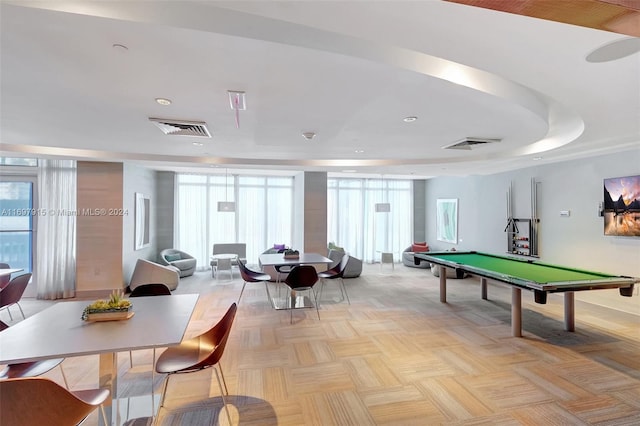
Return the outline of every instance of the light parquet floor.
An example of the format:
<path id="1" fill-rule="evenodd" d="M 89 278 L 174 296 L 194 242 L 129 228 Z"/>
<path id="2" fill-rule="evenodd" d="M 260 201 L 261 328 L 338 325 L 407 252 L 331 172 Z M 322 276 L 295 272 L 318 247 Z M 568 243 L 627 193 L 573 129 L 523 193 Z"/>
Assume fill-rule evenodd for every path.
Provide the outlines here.
<path id="1" fill-rule="evenodd" d="M 576 333 L 563 331 L 561 296 L 551 295 L 548 305 L 535 305 L 532 293 L 523 292 L 523 339 L 510 336 L 510 288 L 490 282 L 488 301 L 481 300 L 478 279 L 448 280 L 448 304 L 439 303 L 438 280 L 426 271 L 396 265 L 394 273 L 382 275 L 377 266 L 367 265 L 361 278 L 345 280 L 352 304 L 340 301 L 336 283 L 327 282 L 320 307 L 320 322 L 314 309 L 295 310 L 293 324 L 289 324 L 289 312 L 272 310 L 262 284 L 247 284 L 222 363 L 229 388 L 233 424 L 245 425 L 534 425 L 640 425 L 640 316 L 576 301 Z M 227 424 L 215 378 L 207 371 L 171 378 L 165 407 L 159 412 L 159 425 L 190 425 Z M 201 296 L 186 336 L 192 336 L 212 325 L 238 297 L 242 283 L 238 278 L 227 284 L 216 283 L 206 271 L 181 280 L 177 293 L 199 292 Z M 128 354 L 121 354 L 119 387 L 124 396 L 148 393 L 151 377 L 151 351 L 136 351 L 132 370 L 128 364 Z M 68 359 L 62 364 L 73 389 L 94 386 L 97 382 L 97 356 Z M 59 373 L 54 370 L 47 375 L 59 382 Z M 41 309 L 44 302 L 34 301 L 31 309 Z M 162 377 L 156 377 L 156 390 L 160 391 Z M 95 414 L 85 424 L 98 424 Z"/>

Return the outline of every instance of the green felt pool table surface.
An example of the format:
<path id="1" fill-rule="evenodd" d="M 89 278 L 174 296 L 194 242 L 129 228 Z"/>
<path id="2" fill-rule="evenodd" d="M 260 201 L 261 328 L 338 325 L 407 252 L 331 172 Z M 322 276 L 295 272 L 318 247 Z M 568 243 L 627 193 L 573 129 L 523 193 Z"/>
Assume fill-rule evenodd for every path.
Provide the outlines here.
<path id="1" fill-rule="evenodd" d="M 542 291 L 570 291 L 584 289 L 629 287 L 639 280 L 631 277 L 624 277 L 608 274 L 548 264 L 533 260 L 475 252 L 428 252 L 415 255 L 427 261 L 456 269 L 462 269 L 472 274 L 476 274 L 508 283 Z"/>
<path id="2" fill-rule="evenodd" d="M 621 296 L 632 297 L 635 282 L 640 282 L 639 278 L 619 276 L 543 263 L 533 259 L 502 256 L 472 251 L 466 252 L 455 251 L 451 252 L 430 252 L 416 253 L 414 257 L 440 266 L 440 302 L 446 303 L 446 274 L 443 268 L 451 268 L 465 271 L 480 277 L 482 299 L 488 299 L 487 279 L 492 279 L 510 285 L 512 294 L 511 313 L 512 336 L 522 337 L 522 318 L 521 291 L 525 289 L 534 293 L 536 303 L 545 304 L 549 293 L 562 293 L 564 297 L 564 326 L 567 331 L 575 331 L 575 317 L 574 292 L 588 290 L 618 288 Z"/>

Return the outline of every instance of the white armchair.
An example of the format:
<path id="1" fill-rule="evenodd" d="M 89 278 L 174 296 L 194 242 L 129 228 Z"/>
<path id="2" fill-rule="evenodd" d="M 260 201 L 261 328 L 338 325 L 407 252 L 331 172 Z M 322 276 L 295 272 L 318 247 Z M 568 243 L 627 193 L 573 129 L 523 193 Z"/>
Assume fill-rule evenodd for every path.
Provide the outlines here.
<path id="1" fill-rule="evenodd" d="M 177 288 L 180 277 L 178 268 L 162 265 L 143 259 L 138 259 L 131 277 L 129 285 L 130 290 L 132 290 L 139 286 L 144 284 L 159 283 L 165 284 L 170 290 L 174 290 Z"/>
<path id="2" fill-rule="evenodd" d="M 192 276 L 196 269 L 197 260 L 192 256 L 182 251 L 175 249 L 165 249 L 160 252 L 159 260 L 162 265 L 177 267 L 180 277 Z"/>

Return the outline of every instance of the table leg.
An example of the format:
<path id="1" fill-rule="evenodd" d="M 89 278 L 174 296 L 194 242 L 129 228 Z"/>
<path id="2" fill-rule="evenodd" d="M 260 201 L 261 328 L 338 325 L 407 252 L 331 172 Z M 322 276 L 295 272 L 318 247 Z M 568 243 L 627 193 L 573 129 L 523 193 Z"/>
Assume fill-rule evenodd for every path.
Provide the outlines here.
<path id="1" fill-rule="evenodd" d="M 575 331 L 575 311 L 574 296 L 574 292 L 564 292 L 564 324 L 565 330 L 571 332 Z"/>
<path id="2" fill-rule="evenodd" d="M 512 325 L 512 335 L 515 337 L 521 337 L 522 335 L 521 323 L 522 319 L 521 298 L 521 289 L 516 287 L 512 287 L 511 317 Z"/>
<path id="3" fill-rule="evenodd" d="M 487 279 L 483 277 L 482 276 L 480 281 L 481 283 L 481 295 L 483 300 L 487 300 L 488 298 L 487 283 Z"/>
<path id="4" fill-rule="evenodd" d="M 117 400 L 117 358 L 116 353 L 103 353 L 99 355 L 99 387 L 109 389 L 110 394 L 104 403 L 105 412 L 109 424 L 115 424 L 113 417 L 115 415 L 117 419 L 117 409 L 115 414 L 113 408 L 113 402 Z M 102 418 L 100 415 L 100 425 L 102 425 Z"/>
<path id="5" fill-rule="evenodd" d="M 275 308 L 275 306 L 274 301 L 271 296 L 269 290 L 268 285 L 268 281 L 264 281 L 265 287 L 269 301 L 271 304 L 272 308 L 276 309 Z"/>
<path id="6" fill-rule="evenodd" d="M 439 269 L 440 289 L 440 299 L 441 303 L 446 303 L 446 279 L 447 281 L 446 273 L 446 269 L 443 265 L 439 265 Z"/>

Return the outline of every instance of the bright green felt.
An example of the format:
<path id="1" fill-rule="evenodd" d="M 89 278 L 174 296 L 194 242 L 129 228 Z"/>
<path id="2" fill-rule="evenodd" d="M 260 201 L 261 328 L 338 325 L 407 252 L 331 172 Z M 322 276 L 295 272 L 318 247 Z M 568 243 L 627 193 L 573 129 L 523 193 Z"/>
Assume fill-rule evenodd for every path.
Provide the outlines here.
<path id="1" fill-rule="evenodd" d="M 465 265 L 470 266 L 529 281 L 539 283 L 597 280 L 613 277 L 612 275 L 601 274 L 556 266 L 536 263 L 530 263 L 497 256 L 489 255 L 478 253 L 447 253 L 445 254 L 430 254 L 431 256 Z"/>

